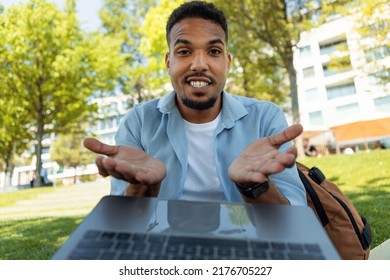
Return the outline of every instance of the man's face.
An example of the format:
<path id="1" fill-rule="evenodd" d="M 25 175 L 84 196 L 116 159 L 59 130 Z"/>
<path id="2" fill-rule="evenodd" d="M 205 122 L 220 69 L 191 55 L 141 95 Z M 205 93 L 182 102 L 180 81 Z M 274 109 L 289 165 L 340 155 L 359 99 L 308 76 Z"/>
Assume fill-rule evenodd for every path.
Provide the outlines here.
<path id="1" fill-rule="evenodd" d="M 172 85 L 177 95 L 179 108 L 184 109 L 184 107 L 197 110 L 206 110 L 213 107 L 216 101 L 220 101 L 222 91 L 225 85 L 231 62 L 231 56 L 226 51 L 225 33 L 219 25 L 211 21 L 198 18 L 186 18 L 174 25 L 169 35 L 170 40 L 169 47 L 170 52 L 166 56 L 166 66 L 171 79 Z"/>

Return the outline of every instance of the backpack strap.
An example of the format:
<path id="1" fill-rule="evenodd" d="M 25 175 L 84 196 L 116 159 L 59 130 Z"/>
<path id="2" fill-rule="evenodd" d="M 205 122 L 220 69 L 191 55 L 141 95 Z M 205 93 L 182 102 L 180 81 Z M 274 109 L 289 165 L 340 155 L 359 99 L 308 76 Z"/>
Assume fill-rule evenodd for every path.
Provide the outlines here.
<path id="1" fill-rule="evenodd" d="M 363 249 L 369 248 L 371 244 L 372 240 L 372 235 L 370 226 L 367 220 L 364 216 L 361 216 L 362 220 L 364 224 L 364 228 L 362 233 L 361 234 L 362 243 Z"/>
<path id="2" fill-rule="evenodd" d="M 338 197 L 329 192 L 339 203 L 343 208 L 349 217 L 350 220 L 356 234 L 359 240 L 361 245 L 364 250 L 370 247 L 370 246 L 372 239 L 371 230 L 366 218 L 360 215 L 361 218 L 363 222 L 364 227 L 362 233 L 360 233 L 360 231 L 355 219 L 351 211 L 347 205 Z"/>
<path id="3" fill-rule="evenodd" d="M 329 220 L 323 207 L 315 191 L 306 177 L 299 168 L 297 168 L 299 175 L 300 178 L 304 186 L 307 193 L 311 199 L 322 224 L 325 227 L 329 222 Z"/>
<path id="4" fill-rule="evenodd" d="M 365 250 L 370 247 L 372 240 L 371 228 L 367 221 L 365 217 L 358 215 L 361 217 L 364 227 L 361 233 L 353 215 L 351 211 L 344 201 L 329 191 L 325 188 L 320 185 L 325 179 L 325 177 L 321 171 L 317 168 L 313 168 L 309 170 L 308 175 L 314 182 L 320 186 L 330 194 L 342 207 L 345 211 L 349 218 L 356 235 L 358 238 L 363 249 Z M 314 207 L 321 222 L 324 227 L 329 223 L 329 220 L 317 194 L 313 187 L 307 178 L 301 170 L 297 168 L 299 176 L 304 186 L 307 193 L 311 199 Z"/>

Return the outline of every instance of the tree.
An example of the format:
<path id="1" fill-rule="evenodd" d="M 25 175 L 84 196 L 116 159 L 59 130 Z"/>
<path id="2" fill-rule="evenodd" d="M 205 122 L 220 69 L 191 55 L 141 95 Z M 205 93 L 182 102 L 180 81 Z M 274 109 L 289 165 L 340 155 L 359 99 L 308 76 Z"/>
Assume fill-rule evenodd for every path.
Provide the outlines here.
<path id="1" fill-rule="evenodd" d="M 51 149 L 50 156 L 52 160 L 57 162 L 60 166 L 74 168 L 75 172 L 74 181 L 75 184 L 77 181 L 77 176 L 76 169 L 78 166 L 87 164 L 93 162 L 95 155 L 89 152 L 83 147 L 82 142 L 86 135 L 85 134 L 85 130 L 81 130 L 84 132 L 79 131 L 75 131 L 72 133 L 67 133 L 59 134 L 55 140 Z"/>
<path id="2" fill-rule="evenodd" d="M 157 76 L 158 70 L 152 67 L 153 57 L 149 58 L 141 51 L 142 39 L 141 26 L 142 26 L 149 8 L 155 4 L 157 0 L 105 0 L 102 8 L 99 13 L 101 19 L 103 23 L 103 30 L 105 35 L 109 38 L 115 38 L 121 42 L 121 52 L 126 58 L 126 63 L 120 68 L 119 89 L 125 94 L 132 95 L 134 104 L 149 99 L 156 83 L 154 80 Z"/>
<path id="3" fill-rule="evenodd" d="M 12 6 L 0 15 L 0 78 L 4 84 L 3 89 L 0 93 L 2 98 L 15 100 L 26 113 L 32 140 L 34 139 L 36 158 L 36 184 L 40 185 L 40 171 L 42 163 L 42 140 L 45 134 L 65 132 L 73 121 L 83 121 L 89 116 L 86 112 L 96 110 L 95 106 L 88 101 L 91 95 L 113 88 L 117 78 L 117 70 L 123 63 L 123 58 L 120 54 L 120 45 L 117 40 L 99 35 L 91 36 L 80 30 L 75 10 L 75 0 L 66 0 L 66 11 L 59 10 L 56 5 L 45 0 L 31 0 L 24 4 Z M 21 129 L 26 120 L 14 124 Z"/>

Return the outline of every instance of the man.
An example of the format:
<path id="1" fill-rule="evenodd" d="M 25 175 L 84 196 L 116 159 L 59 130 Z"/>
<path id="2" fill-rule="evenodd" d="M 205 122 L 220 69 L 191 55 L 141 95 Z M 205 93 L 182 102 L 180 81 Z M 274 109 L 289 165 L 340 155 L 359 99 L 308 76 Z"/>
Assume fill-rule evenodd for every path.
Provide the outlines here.
<path id="1" fill-rule="evenodd" d="M 97 157 L 96 162 L 101 176 L 113 176 L 111 193 L 118 195 L 141 196 L 157 196 L 163 199 L 214 200 L 243 201 L 255 203 L 296 204 L 306 205 L 306 198 L 304 188 L 294 167 L 297 151 L 289 142 L 302 133 L 302 126 L 294 125 L 288 128 L 283 114 L 279 107 L 272 103 L 228 94 L 224 89 L 232 58 L 227 51 L 228 37 L 227 24 L 223 13 L 210 3 L 196 1 L 183 4 L 171 14 L 166 27 L 166 35 L 169 51 L 166 55 L 165 61 L 174 91 L 161 98 L 136 105 L 122 121 L 115 137 L 117 146 L 106 145 L 95 139 L 87 138 L 84 142 L 85 147 L 107 157 Z"/>
<path id="2" fill-rule="evenodd" d="M 303 144 L 305 155 L 308 156 L 312 157 L 317 156 L 317 150 L 315 146 L 310 144 L 309 139 L 310 138 L 304 138 L 303 140 Z"/>

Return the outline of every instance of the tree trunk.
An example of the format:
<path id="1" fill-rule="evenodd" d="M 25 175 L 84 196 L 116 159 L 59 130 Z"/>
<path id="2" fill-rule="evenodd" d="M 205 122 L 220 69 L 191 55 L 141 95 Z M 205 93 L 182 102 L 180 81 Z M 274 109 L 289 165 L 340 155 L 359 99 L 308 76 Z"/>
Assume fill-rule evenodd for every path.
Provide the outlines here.
<path id="1" fill-rule="evenodd" d="M 4 187 L 8 187 L 11 186 L 12 182 L 12 175 L 14 167 L 11 162 L 11 161 L 13 154 L 14 146 L 12 145 L 10 145 L 8 150 L 5 155 L 3 155 L 5 167 Z"/>
<path id="2" fill-rule="evenodd" d="M 36 164 L 34 186 L 42 186 L 42 182 L 40 174 L 41 174 L 42 162 L 42 141 L 44 133 L 44 128 L 43 117 L 42 112 L 38 112 L 37 134 L 36 154 L 37 159 Z"/>
<path id="3" fill-rule="evenodd" d="M 77 177 L 78 179 L 77 172 L 77 166 L 75 166 L 73 167 L 75 172 L 73 182 L 75 184 L 77 184 Z"/>
<path id="4" fill-rule="evenodd" d="M 291 98 L 292 119 L 294 124 L 300 123 L 300 113 L 299 108 L 298 91 L 297 82 L 296 71 L 293 64 L 293 56 L 287 60 L 286 70 L 287 68 L 289 78 L 289 82 Z M 298 157 L 303 157 L 304 155 L 302 136 L 301 135 L 295 139 L 295 145 L 297 149 L 298 155 Z"/>

